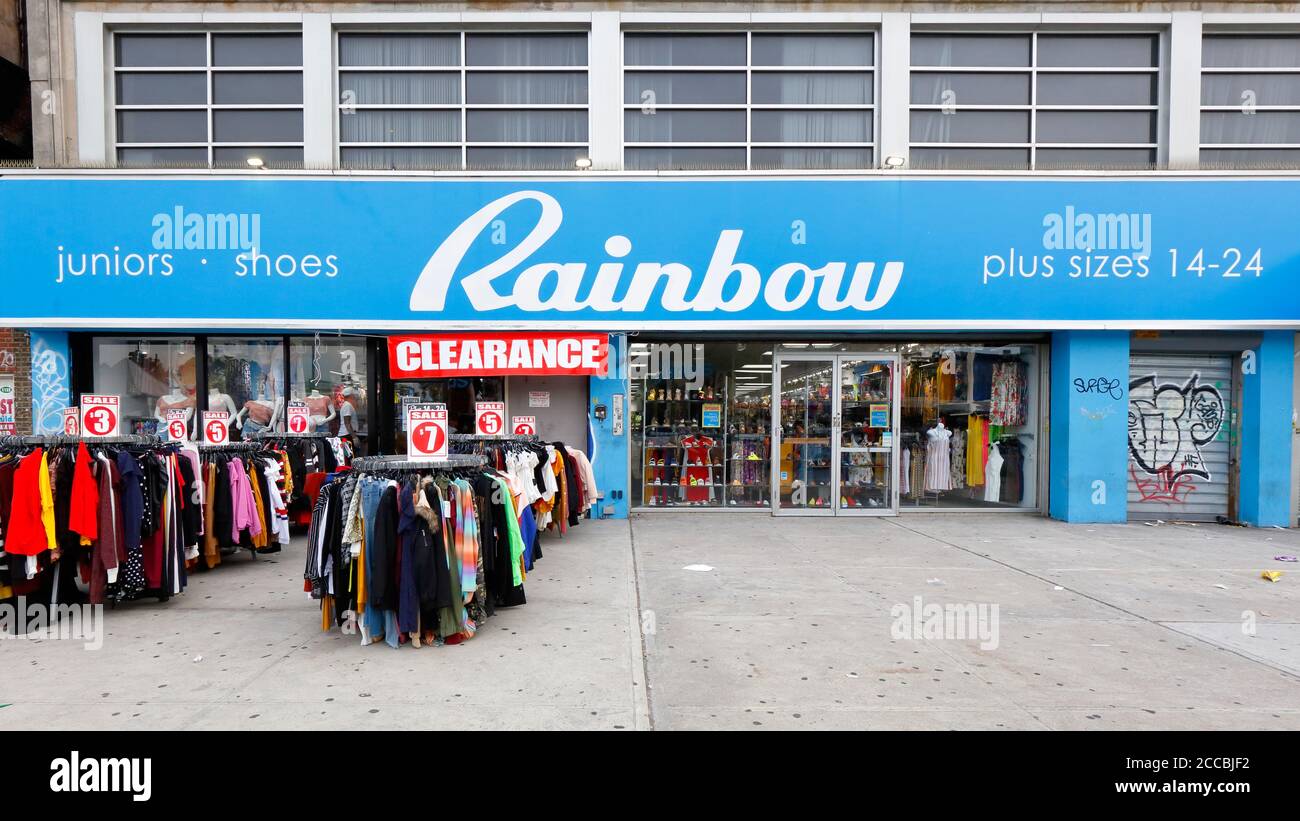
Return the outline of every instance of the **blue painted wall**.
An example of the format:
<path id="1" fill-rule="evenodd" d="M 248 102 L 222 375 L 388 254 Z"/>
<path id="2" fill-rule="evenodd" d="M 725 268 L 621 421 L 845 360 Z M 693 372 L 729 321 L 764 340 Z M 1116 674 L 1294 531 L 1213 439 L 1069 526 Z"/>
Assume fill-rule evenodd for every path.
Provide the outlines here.
<path id="1" fill-rule="evenodd" d="M 31 352 L 32 414 L 34 434 L 56 434 L 63 433 L 62 410 L 71 405 L 69 336 L 67 332 L 38 330 L 31 330 L 29 333 Z"/>
<path id="2" fill-rule="evenodd" d="M 1290 486 L 1292 386 L 1294 375 L 1293 333 L 1288 331 L 1264 332 L 1261 344 L 1255 351 L 1254 374 L 1243 367 L 1242 381 L 1239 516 L 1241 521 L 1258 527 L 1289 526 Z"/>
<path id="3" fill-rule="evenodd" d="M 1126 492 L 1129 337 L 1128 331 L 1065 331 L 1052 334 L 1050 445 L 1049 514 L 1054 518 L 1077 523 L 1122 522 L 1127 518 Z"/>
<path id="4" fill-rule="evenodd" d="M 627 363 L 627 344 L 625 335 L 612 334 L 610 338 L 609 377 L 590 377 L 588 418 L 590 435 L 589 452 L 591 456 L 598 490 L 603 496 L 596 514 L 608 506 L 614 506 L 613 518 L 626 518 L 628 514 L 628 483 L 630 410 L 628 398 Z M 616 437 L 613 432 L 614 414 L 614 397 L 621 394 L 624 409 L 623 432 Z M 600 421 L 594 417 L 594 408 L 599 404 L 607 408 L 606 420 Z"/>

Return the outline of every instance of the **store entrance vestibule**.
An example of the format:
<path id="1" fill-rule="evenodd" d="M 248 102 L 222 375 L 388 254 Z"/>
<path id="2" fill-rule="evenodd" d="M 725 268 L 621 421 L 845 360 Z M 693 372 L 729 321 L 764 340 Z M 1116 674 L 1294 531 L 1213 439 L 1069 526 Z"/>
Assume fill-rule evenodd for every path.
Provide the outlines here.
<path id="1" fill-rule="evenodd" d="M 775 356 L 772 410 L 773 415 L 772 506 L 774 515 L 894 515 L 898 513 L 899 428 L 901 385 L 900 357 L 895 353 L 779 353 Z"/>

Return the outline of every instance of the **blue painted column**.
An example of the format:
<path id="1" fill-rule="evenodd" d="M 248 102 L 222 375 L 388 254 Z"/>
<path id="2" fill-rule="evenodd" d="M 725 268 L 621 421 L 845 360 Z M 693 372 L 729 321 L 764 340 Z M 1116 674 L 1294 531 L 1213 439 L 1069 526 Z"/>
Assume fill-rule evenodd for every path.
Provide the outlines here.
<path id="1" fill-rule="evenodd" d="M 1259 347 L 1243 356 L 1239 365 L 1242 375 L 1241 430 L 1239 473 L 1239 520 L 1257 527 L 1290 526 L 1290 485 L 1292 386 L 1294 375 L 1293 333 L 1289 331 L 1270 331 L 1264 333 Z"/>
<path id="2" fill-rule="evenodd" d="M 1129 333 L 1125 331 L 1067 331 L 1053 333 L 1051 354 L 1049 514 L 1053 518 L 1076 523 L 1124 522 L 1127 517 L 1127 506 Z"/>
<path id="3" fill-rule="evenodd" d="M 626 336 L 611 334 L 609 350 L 609 367 L 607 376 L 590 376 L 588 416 L 590 438 L 589 449 L 598 490 L 603 496 L 596 514 L 612 506 L 614 518 L 626 518 L 628 514 L 628 496 L 630 421 Z M 622 432 L 616 435 L 614 431 L 616 404 L 619 400 L 622 404 Z M 597 405 L 604 405 L 607 411 L 604 421 L 595 419 L 594 410 Z"/>
<path id="4" fill-rule="evenodd" d="M 32 398 L 32 434 L 58 434 L 63 432 L 62 410 L 71 405 L 69 336 L 67 332 L 57 331 L 29 330 Z"/>

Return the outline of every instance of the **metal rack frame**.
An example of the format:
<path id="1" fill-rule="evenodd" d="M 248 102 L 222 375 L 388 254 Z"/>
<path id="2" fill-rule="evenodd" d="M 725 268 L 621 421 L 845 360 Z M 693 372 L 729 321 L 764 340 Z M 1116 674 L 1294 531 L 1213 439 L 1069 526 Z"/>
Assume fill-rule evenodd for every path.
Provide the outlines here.
<path id="1" fill-rule="evenodd" d="M 486 458 L 480 455 L 454 454 L 445 459 L 408 458 L 404 456 L 383 456 L 361 457 L 353 460 L 352 469 L 361 473 L 400 470 L 448 469 L 472 467 L 483 467 L 486 463 Z"/>

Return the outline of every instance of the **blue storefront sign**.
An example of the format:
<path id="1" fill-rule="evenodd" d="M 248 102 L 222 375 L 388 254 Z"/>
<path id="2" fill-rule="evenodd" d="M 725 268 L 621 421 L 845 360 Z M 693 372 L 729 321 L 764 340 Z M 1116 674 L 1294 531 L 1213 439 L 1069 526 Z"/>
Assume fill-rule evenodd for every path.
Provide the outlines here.
<path id="1" fill-rule="evenodd" d="M 1165 327 L 1289 327 L 1300 323 L 1300 235 L 1292 224 L 1300 208 L 1300 183 L 1283 180 L 978 180 L 936 179 L 567 181 L 227 179 L 9 179 L 0 182 L 0 207 L 8 215 L 0 252 L 9 280 L 0 323 L 32 327 L 262 327 L 351 329 L 557 327 L 622 330 L 665 328 L 761 330 Z"/>

